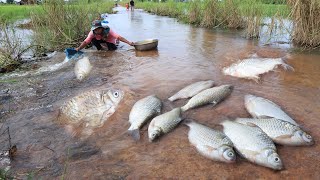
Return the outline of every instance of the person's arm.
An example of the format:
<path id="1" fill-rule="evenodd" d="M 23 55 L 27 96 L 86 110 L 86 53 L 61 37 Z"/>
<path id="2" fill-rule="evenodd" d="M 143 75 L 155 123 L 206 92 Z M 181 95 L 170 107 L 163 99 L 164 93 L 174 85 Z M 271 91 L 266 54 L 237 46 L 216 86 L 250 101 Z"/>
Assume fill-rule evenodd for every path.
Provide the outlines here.
<path id="1" fill-rule="evenodd" d="M 83 41 L 79 47 L 74 50 L 78 51 L 82 49 L 87 45 L 90 44 L 85 41 Z"/>
<path id="2" fill-rule="evenodd" d="M 119 40 L 132 46 L 134 45 L 134 42 L 131 42 L 124 38 L 125 37 L 119 36 L 118 38 Z"/>

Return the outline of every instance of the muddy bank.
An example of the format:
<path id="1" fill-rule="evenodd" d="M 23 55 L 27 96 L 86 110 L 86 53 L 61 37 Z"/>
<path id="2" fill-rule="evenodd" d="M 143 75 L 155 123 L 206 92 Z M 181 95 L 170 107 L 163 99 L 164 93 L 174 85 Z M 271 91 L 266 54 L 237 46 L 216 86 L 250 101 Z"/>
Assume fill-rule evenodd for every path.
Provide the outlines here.
<path id="1" fill-rule="evenodd" d="M 1 122 L 10 127 L 12 134 L 12 142 L 18 146 L 18 152 L 12 164 L 12 174 L 18 178 L 25 178 L 29 175 L 46 179 L 66 178 L 70 179 L 173 178 L 226 178 L 235 179 L 241 177 L 250 179 L 263 178 L 301 178 L 313 179 L 319 176 L 320 147 L 317 142 L 320 137 L 318 121 L 320 103 L 320 60 L 320 55 L 316 53 L 305 53 L 297 52 L 277 46 L 262 46 L 258 42 L 244 39 L 238 34 L 213 31 L 181 24 L 174 19 L 146 14 L 137 10 L 133 12 L 119 11 L 119 14 L 109 16 L 114 23 L 113 28 L 123 36 L 133 41 L 155 37 L 159 39 L 158 51 L 146 52 L 136 52 L 123 43 L 117 52 L 89 52 L 89 57 L 94 67 L 88 78 L 82 82 L 76 80 L 73 70 L 74 64 L 70 64 L 54 72 L 46 72 L 42 74 L 11 78 L 1 83 L 0 102 Z M 207 79 L 214 80 L 217 85 L 232 84 L 235 88 L 230 97 L 215 107 L 207 106 L 188 111 L 184 116 L 189 117 L 209 126 L 214 127 L 226 118 L 249 117 L 243 105 L 244 94 L 250 93 L 267 98 L 278 104 L 308 132 L 315 138 L 315 145 L 310 147 L 291 147 L 277 146 L 279 154 L 285 166 L 285 170 L 278 172 L 249 163 L 239 157 L 236 164 L 217 163 L 200 156 L 187 140 L 188 127 L 180 125 L 171 133 L 164 136 L 154 143 L 149 143 L 147 136 L 147 125 L 142 128 L 140 142 L 135 142 L 125 133 L 129 127 L 128 116 L 132 105 L 141 98 L 154 93 L 165 102 L 163 112 L 185 104 L 186 99 L 171 103 L 166 99 L 183 87 L 193 82 Z M 58 109 L 63 102 L 84 91 L 102 87 L 117 87 L 123 89 L 126 93 L 116 112 L 101 128 L 97 128 L 90 137 L 70 136 L 63 125 L 57 121 Z M 295 72 L 286 72 L 280 68 L 263 76 L 259 85 L 255 82 L 222 75 L 222 67 L 228 66 L 239 59 L 251 57 L 253 55 L 260 57 L 286 57 L 287 63 L 294 67 Z M 64 54 L 60 53 L 50 60 L 43 62 L 39 66 L 63 62 Z"/>

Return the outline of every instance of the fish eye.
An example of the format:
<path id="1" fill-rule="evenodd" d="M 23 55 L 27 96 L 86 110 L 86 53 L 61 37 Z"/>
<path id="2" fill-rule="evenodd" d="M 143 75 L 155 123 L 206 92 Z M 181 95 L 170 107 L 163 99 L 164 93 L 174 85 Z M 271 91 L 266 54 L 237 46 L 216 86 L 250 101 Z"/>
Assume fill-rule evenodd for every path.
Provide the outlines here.
<path id="1" fill-rule="evenodd" d="M 273 160 L 275 160 L 275 162 L 279 162 L 280 159 L 277 157 Z"/>
<path id="2" fill-rule="evenodd" d="M 119 93 L 118 92 L 114 92 L 113 96 L 114 94 L 114 97 L 118 98 L 116 97 L 119 97 Z"/>
<path id="3" fill-rule="evenodd" d="M 305 138 L 312 139 L 311 135 L 307 134 L 305 136 L 307 137 Z"/>
<path id="4" fill-rule="evenodd" d="M 233 157 L 234 155 L 234 153 L 233 152 L 229 152 L 228 155 L 229 157 Z"/>

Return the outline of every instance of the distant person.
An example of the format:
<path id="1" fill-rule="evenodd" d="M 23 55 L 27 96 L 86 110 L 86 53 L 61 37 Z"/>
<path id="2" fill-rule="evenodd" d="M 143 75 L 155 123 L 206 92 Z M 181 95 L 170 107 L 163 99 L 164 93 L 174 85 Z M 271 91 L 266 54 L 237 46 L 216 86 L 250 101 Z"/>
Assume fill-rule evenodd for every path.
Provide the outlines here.
<path id="1" fill-rule="evenodd" d="M 130 6 L 132 12 L 134 9 L 134 1 L 132 0 L 130 0 Z"/>
<path id="2" fill-rule="evenodd" d="M 126 8 L 127 12 L 129 9 L 129 5 L 130 4 L 126 3 Z"/>
<path id="3" fill-rule="evenodd" d="M 74 49 L 77 51 L 81 50 L 82 49 L 91 42 L 98 50 L 102 50 L 106 48 L 108 48 L 108 50 L 116 50 L 117 48 L 116 44 L 118 40 L 133 46 L 134 43 L 129 41 L 116 33 L 112 30 L 111 30 L 109 26 L 106 25 L 102 26 L 102 21 L 100 20 L 96 20 L 92 22 L 92 25 L 91 30 L 87 37 L 81 44 L 78 48 Z M 104 42 L 107 46 L 108 47 L 103 46 Z"/>

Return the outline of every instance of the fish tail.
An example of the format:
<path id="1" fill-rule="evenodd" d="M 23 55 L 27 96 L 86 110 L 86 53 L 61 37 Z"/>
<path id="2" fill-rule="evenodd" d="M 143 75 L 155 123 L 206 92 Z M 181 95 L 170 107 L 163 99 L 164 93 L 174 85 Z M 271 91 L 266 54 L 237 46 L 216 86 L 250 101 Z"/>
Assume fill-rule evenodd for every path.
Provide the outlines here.
<path id="1" fill-rule="evenodd" d="M 132 138 L 136 141 L 140 140 L 140 136 L 139 129 L 134 129 L 130 130 L 129 128 L 128 132 L 129 136 L 130 134 Z"/>

